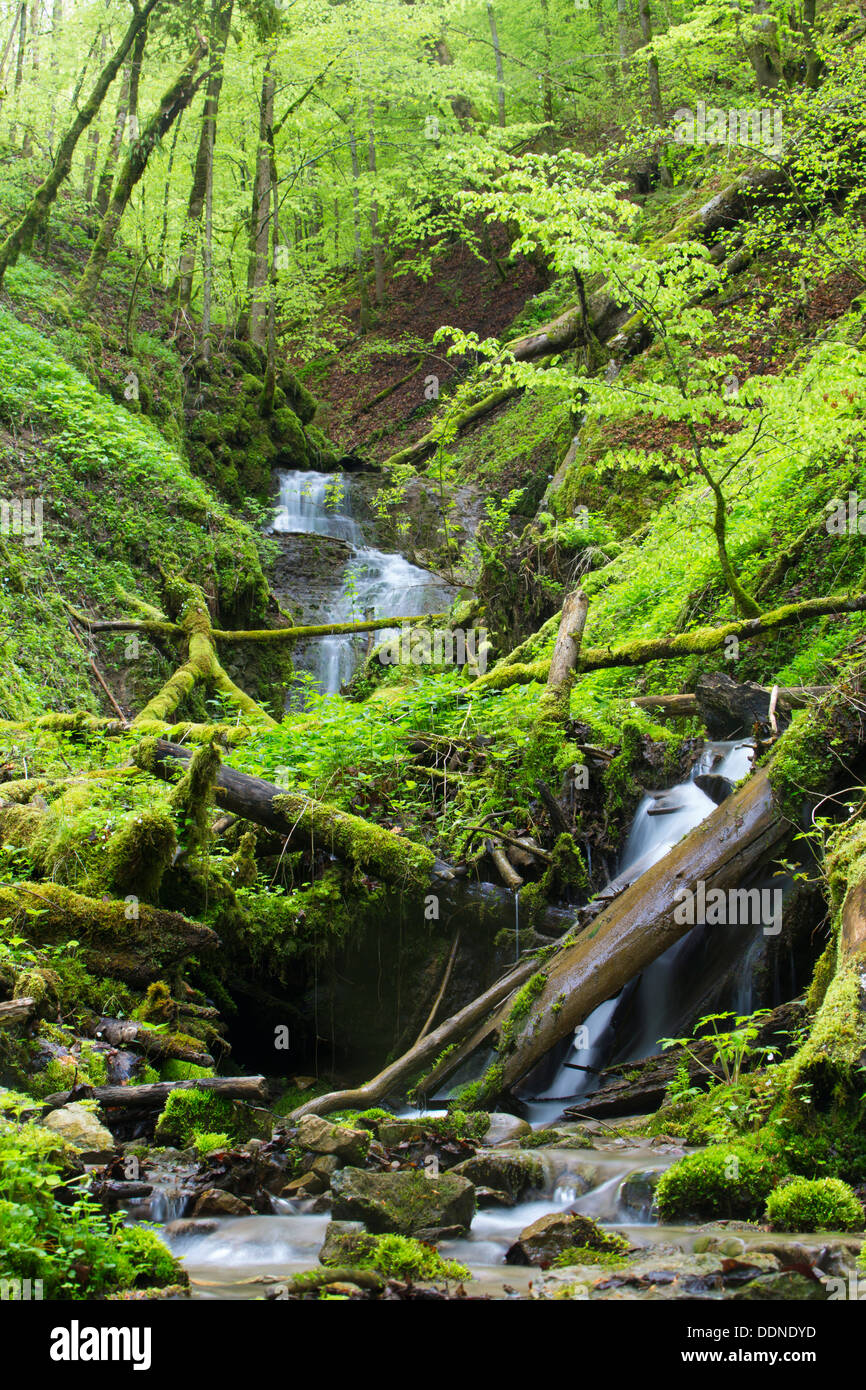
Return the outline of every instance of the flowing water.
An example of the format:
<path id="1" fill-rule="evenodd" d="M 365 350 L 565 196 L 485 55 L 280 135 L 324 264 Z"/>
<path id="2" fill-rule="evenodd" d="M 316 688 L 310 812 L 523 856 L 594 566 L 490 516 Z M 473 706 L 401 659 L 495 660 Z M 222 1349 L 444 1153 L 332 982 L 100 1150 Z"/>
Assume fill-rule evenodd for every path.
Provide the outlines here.
<path id="1" fill-rule="evenodd" d="M 276 534 L 317 536 L 341 542 L 348 548 L 348 562 L 339 563 L 335 554 L 332 579 L 325 587 L 326 622 L 352 622 L 380 616 L 414 616 L 448 610 L 452 590 L 434 575 L 412 564 L 401 554 L 384 552 L 367 544 L 359 515 L 363 508 L 359 482 L 353 475 L 294 470 L 278 472 L 279 506 L 271 527 Z M 311 639 L 298 652 L 297 665 L 310 671 L 320 693 L 337 693 L 350 679 L 374 638 L 377 645 L 395 634 L 394 628 L 373 633 L 334 635 Z"/>

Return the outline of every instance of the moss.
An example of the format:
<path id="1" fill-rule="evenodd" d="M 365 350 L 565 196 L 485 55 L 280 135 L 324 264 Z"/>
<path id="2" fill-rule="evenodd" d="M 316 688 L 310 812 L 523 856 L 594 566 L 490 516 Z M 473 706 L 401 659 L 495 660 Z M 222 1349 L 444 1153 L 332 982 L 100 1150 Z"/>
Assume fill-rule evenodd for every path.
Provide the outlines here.
<path id="1" fill-rule="evenodd" d="M 434 1248 L 413 1238 L 394 1234 L 380 1235 L 347 1233 L 330 1238 L 331 1252 L 323 1263 L 328 1266 L 370 1269 L 377 1271 L 386 1278 L 409 1282 L 432 1282 L 440 1280 L 467 1280 L 473 1278 L 468 1269 L 456 1261 L 443 1259 Z"/>
<path id="2" fill-rule="evenodd" d="M 628 1263 L 626 1253 L 629 1243 L 623 1240 L 619 1245 L 610 1248 L 596 1249 L 590 1246 L 569 1246 L 562 1251 L 553 1259 L 553 1268 L 559 1268 L 579 1265 L 600 1266 L 606 1268 L 619 1268 Z"/>
<path id="3" fill-rule="evenodd" d="M 251 1113 L 242 1103 L 229 1100 L 209 1090 L 190 1089 L 170 1092 L 156 1126 L 155 1139 L 157 1144 L 183 1148 L 192 1145 L 194 1133 L 223 1133 L 238 1141 L 252 1137 L 258 1128 Z"/>
<path id="4" fill-rule="evenodd" d="M 766 1217 L 773 1229 L 784 1231 L 837 1231 L 860 1230 L 864 1229 L 864 1213 L 862 1205 L 851 1188 L 839 1179 L 827 1178 L 812 1180 L 800 1177 L 776 1188 L 767 1197 Z"/>
<path id="5" fill-rule="evenodd" d="M 434 867 L 434 855 L 427 848 L 397 836 L 379 826 L 297 794 L 274 797 L 274 809 L 281 814 L 289 825 L 310 835 L 312 841 L 320 848 L 329 848 L 341 858 L 388 882 L 398 882 L 417 888 L 425 887 L 430 881 Z"/>
<path id="6" fill-rule="evenodd" d="M 203 850 L 209 837 L 209 814 L 213 799 L 213 790 L 221 760 L 218 748 L 212 743 L 197 748 L 190 761 L 186 773 L 173 789 L 170 799 L 170 805 L 180 821 L 181 839 L 187 855 L 194 856 Z"/>
<path id="7" fill-rule="evenodd" d="M 780 1173 L 781 1165 L 770 1156 L 757 1154 L 741 1143 L 711 1147 L 702 1152 L 686 1156 L 664 1172 L 656 1189 L 656 1204 L 663 1221 L 750 1218 L 758 1218 L 763 1211 L 765 1201 Z"/>
<path id="8" fill-rule="evenodd" d="M 108 847 L 106 871 L 109 884 L 122 896 L 133 895 L 150 902 L 158 901 L 160 887 L 164 873 L 172 862 L 177 846 L 176 826 L 166 809 L 157 808 L 134 813 L 125 819 L 111 837 Z"/>

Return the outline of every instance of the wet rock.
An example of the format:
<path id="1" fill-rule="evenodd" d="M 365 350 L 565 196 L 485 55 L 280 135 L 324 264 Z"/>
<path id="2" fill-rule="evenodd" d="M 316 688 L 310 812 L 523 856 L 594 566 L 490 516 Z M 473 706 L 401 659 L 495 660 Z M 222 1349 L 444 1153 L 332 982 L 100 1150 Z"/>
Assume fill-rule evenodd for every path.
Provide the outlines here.
<path id="1" fill-rule="evenodd" d="M 653 1204 L 656 1187 L 662 1175 L 661 1170 L 644 1169 L 630 1173 L 622 1183 L 618 1195 L 620 1204 L 629 1215 L 644 1221 L 650 1214 Z"/>
<path id="2" fill-rule="evenodd" d="M 366 1155 L 370 1140 L 369 1132 L 365 1130 L 356 1130 L 334 1124 L 321 1117 L 313 1115 L 306 1115 L 301 1118 L 298 1128 L 297 1143 L 300 1148 L 319 1154 L 334 1155 L 347 1163 L 361 1163 Z"/>
<path id="3" fill-rule="evenodd" d="M 544 1189 L 544 1169 L 539 1161 L 524 1153 L 489 1152 L 479 1151 L 476 1155 L 463 1161 L 450 1170 L 453 1174 L 466 1178 L 478 1188 L 491 1195 L 492 1199 L 507 1205 L 513 1205 L 532 1189 Z M 481 1196 L 480 1190 L 477 1195 L 480 1202 Z"/>
<path id="4" fill-rule="evenodd" d="M 733 784 L 728 778 L 716 773 L 704 773 L 695 777 L 694 784 L 708 796 L 716 805 L 720 805 L 730 794 L 733 789 Z"/>
<path id="5" fill-rule="evenodd" d="M 111 1133 L 90 1110 L 86 1109 L 82 1104 L 73 1102 L 52 1111 L 41 1122 L 42 1126 L 58 1134 L 78 1149 L 100 1153 L 107 1151 L 112 1152 L 115 1148 L 115 1142 Z"/>
<path id="6" fill-rule="evenodd" d="M 351 1265 L 373 1250 L 375 1244 L 362 1222 L 331 1220 L 326 1229 L 324 1242 L 319 1252 L 319 1262 L 324 1265 Z"/>
<path id="7" fill-rule="evenodd" d="M 380 1143 L 388 1147 L 423 1139 L 425 1133 L 424 1128 L 421 1124 L 408 1122 L 393 1121 L 379 1123 L 377 1136 Z"/>
<path id="8" fill-rule="evenodd" d="M 218 1230 L 218 1224 L 216 1220 L 200 1218 L 183 1218 L 174 1220 L 166 1224 L 165 1229 L 166 1234 L 176 1238 L 197 1235 L 208 1235 Z"/>
<path id="9" fill-rule="evenodd" d="M 327 1181 L 318 1173 L 308 1171 L 289 1181 L 282 1189 L 279 1195 L 284 1198 L 291 1199 L 300 1197 L 317 1195 L 323 1192 L 327 1186 Z"/>
<path id="10" fill-rule="evenodd" d="M 435 1245 L 444 1242 L 459 1239 L 464 1233 L 463 1227 L 457 1226 L 446 1226 L 442 1227 L 422 1227 L 414 1233 L 416 1239 L 426 1244 Z"/>
<path id="11" fill-rule="evenodd" d="M 501 1112 L 490 1114 L 489 1119 L 490 1123 L 483 1137 L 484 1144 L 488 1147 L 494 1147 L 499 1145 L 513 1142 L 533 1133 L 532 1128 L 527 1122 L 509 1114 Z"/>
<path id="12" fill-rule="evenodd" d="M 738 1260 L 715 1254 L 688 1255 L 681 1252 L 673 1254 L 657 1251 L 630 1262 L 614 1271 L 591 1265 L 577 1266 L 549 1271 L 536 1282 L 530 1296 L 537 1299 L 619 1300 L 649 1300 L 668 1301 L 731 1298 L 748 1286 L 778 1275 L 769 1256 L 759 1254 Z"/>
<path id="13" fill-rule="evenodd" d="M 751 1241 L 746 1248 L 748 1253 L 765 1253 L 774 1257 L 783 1268 L 803 1272 L 813 1268 L 826 1275 L 837 1277 L 845 1277 L 855 1268 L 860 1247 L 860 1241 L 836 1241 L 814 1245 L 794 1240 L 782 1241 Z"/>
<path id="14" fill-rule="evenodd" d="M 706 1235 L 696 1238 L 693 1247 L 694 1253 L 715 1253 L 730 1257 L 737 1258 L 741 1257 L 747 1249 L 745 1241 L 741 1238 L 733 1236 L 719 1238 Z"/>
<path id="15" fill-rule="evenodd" d="M 449 1172 L 432 1179 L 417 1171 L 372 1172 L 347 1166 L 332 1178 L 333 1212 L 335 1219 L 361 1220 L 371 1232 L 411 1235 L 423 1228 L 454 1226 L 464 1230 L 468 1229 L 475 1211 L 475 1187 L 467 1179 Z"/>
<path id="16" fill-rule="evenodd" d="M 556 1257 L 569 1247 L 588 1247 L 601 1250 L 609 1244 L 609 1237 L 593 1220 L 578 1213 L 565 1211 L 551 1213 L 530 1224 L 520 1234 L 517 1240 L 506 1253 L 506 1263 L 513 1264 L 546 1266 L 551 1264 Z"/>
<path id="17" fill-rule="evenodd" d="M 248 1216 L 253 1214 L 249 1205 L 231 1193 L 217 1188 L 210 1188 L 200 1194 L 193 1210 L 193 1217 L 212 1215 L 217 1216 Z"/>
<path id="18" fill-rule="evenodd" d="M 301 1163 L 302 1171 L 315 1174 L 328 1186 L 334 1173 L 338 1171 L 342 1166 L 341 1160 L 332 1154 L 306 1154 Z"/>

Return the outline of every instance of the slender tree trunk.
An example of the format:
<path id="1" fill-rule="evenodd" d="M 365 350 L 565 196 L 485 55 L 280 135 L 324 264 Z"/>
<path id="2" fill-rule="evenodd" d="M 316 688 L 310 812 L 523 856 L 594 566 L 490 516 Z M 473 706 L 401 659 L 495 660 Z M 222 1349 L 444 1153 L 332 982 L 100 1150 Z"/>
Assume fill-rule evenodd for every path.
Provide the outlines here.
<path id="1" fill-rule="evenodd" d="M 56 73 L 59 66 L 58 54 L 63 18 L 62 0 L 53 0 L 51 28 L 51 67 L 52 73 Z M 57 111 L 57 100 L 55 96 L 52 101 L 48 133 L 48 145 L 50 150 L 53 145 Z"/>
<path id="2" fill-rule="evenodd" d="M 815 45 L 816 0 L 804 0 L 803 15 L 803 23 L 806 40 L 806 85 L 814 90 L 818 87 L 821 73 L 823 69 L 823 62 L 817 52 Z"/>
<path id="3" fill-rule="evenodd" d="M 544 121 L 552 124 L 554 120 L 554 114 L 553 93 L 551 75 L 551 37 L 549 0 L 540 0 L 542 19 L 543 49 L 543 56 L 544 66 L 540 77 L 542 96 L 542 108 Z"/>
<path id="4" fill-rule="evenodd" d="M 27 15 L 26 3 L 22 0 L 18 16 L 18 42 L 14 86 L 14 120 L 12 129 L 10 133 L 10 143 L 14 146 L 17 140 L 17 122 L 20 110 L 20 93 L 23 81 L 24 65 L 26 45 Z"/>
<path id="5" fill-rule="evenodd" d="M 499 39 L 495 13 L 492 0 L 488 0 L 487 11 L 495 62 L 497 82 L 498 114 L 498 124 L 503 129 L 506 124 L 506 110 L 504 72 L 502 54 Z"/>
<path id="6" fill-rule="evenodd" d="M 177 278 L 171 294 L 176 305 L 186 307 L 191 302 L 197 243 L 208 182 L 213 183 L 213 163 L 219 105 L 224 76 L 224 60 L 228 43 L 234 0 L 213 0 L 210 27 L 211 68 L 207 86 L 201 128 L 185 225 L 182 236 Z"/>
<path id="7" fill-rule="evenodd" d="M 172 174 L 175 160 L 177 145 L 183 118 L 182 113 L 175 124 L 168 162 L 163 198 L 163 209 L 162 222 L 156 260 L 156 272 L 161 281 L 166 258 L 165 253 L 168 231 L 170 194 Z"/>
<path id="8" fill-rule="evenodd" d="M 270 180 L 272 204 L 269 291 L 267 311 L 266 372 L 261 411 L 267 416 L 272 412 L 276 387 L 276 300 L 278 284 L 278 253 L 280 244 L 279 185 L 274 127 L 270 125 L 267 132 L 270 168 Z"/>
<path id="9" fill-rule="evenodd" d="M 207 149 L 207 170 L 205 196 L 205 218 L 203 255 L 202 357 L 205 364 L 210 363 L 212 343 L 213 255 L 213 154 L 216 124 L 215 119 L 208 122 Z"/>
<path id="10" fill-rule="evenodd" d="M 151 151 L 194 97 L 202 80 L 194 77 L 206 49 L 202 40 L 182 71 L 163 97 L 159 107 L 150 120 L 141 138 L 133 143 L 119 175 L 110 204 L 91 254 L 75 293 L 77 301 L 85 307 L 90 305 L 104 270 L 108 255 L 114 244 L 121 220 L 134 190 L 145 171 Z"/>
<path id="11" fill-rule="evenodd" d="M 146 26 L 151 15 L 162 0 L 142 0 L 113 56 L 103 69 L 86 104 L 76 113 L 73 121 L 62 139 L 50 173 L 37 190 L 22 218 L 0 246 L 0 286 L 9 266 L 14 264 L 21 253 L 29 248 L 36 232 L 45 220 L 61 186 L 69 174 L 78 141 L 98 113 L 107 92 L 126 59 L 139 32 Z"/>
<path id="12" fill-rule="evenodd" d="M 84 176 L 84 198 L 87 206 L 91 208 L 94 198 L 95 174 L 100 140 L 100 131 L 98 126 L 95 122 L 90 129 L 88 137 L 88 153 L 85 161 Z M 106 59 L 108 39 L 107 35 L 103 34 L 100 50 L 100 61 L 104 65 Z"/>
<path id="13" fill-rule="evenodd" d="M 661 124 L 663 120 L 663 113 L 661 99 L 658 62 L 654 55 L 649 57 L 647 67 L 650 103 L 653 117 L 656 122 Z M 650 8 L 650 0 L 639 0 L 639 19 L 644 46 L 651 45 L 653 36 Z"/>
<path id="14" fill-rule="evenodd" d="M 746 52 L 754 71 L 759 88 L 766 89 L 773 89 L 778 86 L 781 79 L 781 59 L 779 51 L 776 20 L 770 12 L 769 0 L 753 0 L 752 11 L 754 16 L 753 31 L 750 41 L 746 44 Z"/>
<path id="15" fill-rule="evenodd" d="M 385 297 L 385 276 L 384 253 L 379 234 L 379 212 L 377 200 L 372 198 L 370 210 L 370 228 L 375 280 L 375 297 L 377 305 L 381 305 Z M 368 169 L 375 176 L 377 169 L 374 121 L 374 105 L 372 99 L 368 99 L 369 137 Z"/>
<path id="16" fill-rule="evenodd" d="M 352 187 L 354 246 L 354 258 L 357 276 L 360 303 L 359 312 L 359 327 L 361 335 L 366 334 L 370 321 L 370 309 L 366 283 L 362 242 L 359 181 L 360 177 L 360 167 L 358 157 L 354 110 L 350 116 L 349 129 L 349 137 L 353 180 Z"/>
<path id="17" fill-rule="evenodd" d="M 620 61 L 623 76 L 627 79 L 629 72 L 629 53 L 627 23 L 627 0 L 617 0 L 617 26 Z"/>
<path id="18" fill-rule="evenodd" d="M 129 66 L 124 69 L 115 119 L 115 123 L 111 141 L 97 187 L 96 198 L 96 207 L 101 216 L 104 216 L 109 204 L 115 172 L 119 158 L 129 112 L 131 73 Z M 138 39 L 146 39 L 146 30 Z"/>
<path id="19" fill-rule="evenodd" d="M 271 203 L 271 169 L 268 130 L 273 124 L 275 85 L 273 70 L 273 53 L 266 60 L 262 84 L 259 139 L 257 149 L 255 178 L 251 213 L 247 285 L 248 289 L 248 307 L 244 314 L 239 333 L 262 348 L 267 344 L 267 287 L 269 275 L 270 221 Z"/>

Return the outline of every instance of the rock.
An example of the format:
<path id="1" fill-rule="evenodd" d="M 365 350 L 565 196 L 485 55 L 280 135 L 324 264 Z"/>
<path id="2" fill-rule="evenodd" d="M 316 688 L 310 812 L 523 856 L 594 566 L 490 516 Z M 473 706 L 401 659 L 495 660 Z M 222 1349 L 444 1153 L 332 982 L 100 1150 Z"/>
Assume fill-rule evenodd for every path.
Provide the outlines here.
<path id="1" fill-rule="evenodd" d="M 209 1188 L 200 1194 L 193 1210 L 193 1216 L 249 1216 L 253 1214 L 251 1207 L 233 1194 L 217 1188 Z"/>
<path id="2" fill-rule="evenodd" d="M 494 1194 L 502 1194 L 506 1205 L 512 1205 L 522 1198 L 525 1193 L 532 1189 L 544 1189 L 544 1169 L 538 1160 L 525 1153 L 488 1152 L 479 1151 L 476 1155 L 459 1163 L 449 1171 L 454 1174 L 466 1178 L 478 1188 L 492 1190 Z"/>
<path id="3" fill-rule="evenodd" d="M 166 1234 L 176 1238 L 195 1235 L 206 1235 L 215 1232 L 218 1228 L 218 1222 L 210 1219 L 185 1218 L 172 1221 L 166 1224 L 165 1229 Z"/>
<path id="4" fill-rule="evenodd" d="M 591 1219 L 578 1213 L 565 1211 L 551 1213 L 532 1223 L 521 1232 L 517 1240 L 506 1253 L 506 1262 L 510 1264 L 533 1265 L 550 1265 L 555 1257 L 570 1247 L 588 1247 L 600 1250 L 605 1248 L 609 1239 L 605 1232 Z"/>
<path id="5" fill-rule="evenodd" d="M 733 1300 L 738 1301 L 756 1300 L 785 1301 L 825 1301 L 829 1294 L 819 1281 L 792 1270 L 785 1270 L 762 1275 L 746 1284 L 732 1295 Z"/>
<path id="6" fill-rule="evenodd" d="M 458 1239 L 464 1234 L 464 1228 L 460 1226 L 445 1226 L 441 1227 L 426 1227 L 418 1229 L 414 1234 L 414 1238 L 426 1244 L 435 1245 L 447 1241 Z"/>
<path id="7" fill-rule="evenodd" d="M 86 1109 L 82 1104 L 73 1102 L 52 1111 L 41 1122 L 42 1126 L 51 1130 L 58 1134 L 78 1149 L 96 1152 L 114 1151 L 116 1147 L 114 1139 L 111 1133 L 90 1110 Z"/>
<path id="8" fill-rule="evenodd" d="M 380 1143 L 388 1147 L 425 1138 L 422 1124 L 398 1121 L 380 1123 L 378 1127 L 377 1136 Z"/>
<path id="9" fill-rule="evenodd" d="M 774 1297 L 761 1292 L 766 1280 L 777 1278 L 779 1272 L 771 1267 L 770 1257 L 759 1254 L 740 1261 L 717 1254 L 690 1254 L 655 1251 L 612 1271 L 590 1264 L 549 1271 L 536 1281 L 529 1297 L 539 1299 L 580 1299 L 585 1301 L 643 1299 L 680 1301 L 685 1298 L 735 1298 L 741 1290 L 744 1296 Z M 746 1295 L 745 1290 L 757 1286 L 759 1291 L 753 1295 Z M 780 1297 L 797 1296 L 780 1293 Z"/>
<path id="10" fill-rule="evenodd" d="M 732 1236 L 717 1238 L 707 1235 L 701 1235 L 694 1241 L 693 1250 L 695 1254 L 708 1253 L 719 1254 L 734 1258 L 740 1258 L 747 1249 L 745 1241 L 740 1238 Z M 755 1249 L 752 1245 L 749 1249 Z"/>
<path id="11" fill-rule="evenodd" d="M 347 1163 L 353 1164 L 362 1162 L 367 1152 L 371 1136 L 367 1130 L 355 1130 L 334 1124 L 321 1117 L 313 1115 L 305 1115 L 300 1120 L 296 1142 L 300 1148 L 319 1154 L 335 1155 Z"/>
<path id="12" fill-rule="evenodd" d="M 332 1154 L 306 1154 L 302 1160 L 301 1166 L 304 1173 L 312 1173 L 322 1179 L 326 1186 L 330 1185 L 331 1176 L 343 1166 L 340 1159 Z"/>
<path id="13" fill-rule="evenodd" d="M 471 1182 L 450 1172 L 431 1179 L 419 1171 L 406 1170 L 379 1173 L 348 1167 L 335 1174 L 332 1180 L 333 1214 L 336 1219 L 361 1220 L 371 1232 L 411 1235 L 423 1228 L 453 1226 L 465 1231 L 470 1226 L 475 1209 L 475 1189 Z"/>
<path id="14" fill-rule="evenodd" d="M 324 1265 L 339 1266 L 350 1266 L 374 1250 L 375 1242 L 361 1222 L 331 1220 L 326 1228 L 324 1242 L 319 1252 L 319 1262 Z"/>
<path id="15" fill-rule="evenodd" d="M 320 1174 L 308 1171 L 292 1179 L 282 1188 L 279 1195 L 284 1198 L 290 1199 L 321 1194 L 327 1186 L 327 1182 Z"/>
<path id="16" fill-rule="evenodd" d="M 531 1126 L 525 1121 L 505 1112 L 491 1113 L 489 1119 L 490 1123 L 483 1137 L 485 1146 L 491 1147 L 513 1142 L 533 1132 Z"/>
<path id="17" fill-rule="evenodd" d="M 649 1215 L 653 1205 L 655 1190 L 662 1175 L 662 1170 L 645 1169 L 632 1172 L 623 1181 L 618 1194 L 619 1203 L 629 1215 L 644 1221 Z"/>
<path id="18" fill-rule="evenodd" d="M 727 778 L 717 773 L 705 773 L 695 777 L 694 784 L 708 796 L 716 805 L 720 805 L 733 791 L 733 783 Z"/>

